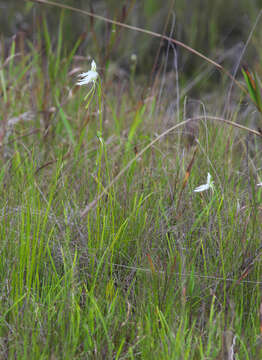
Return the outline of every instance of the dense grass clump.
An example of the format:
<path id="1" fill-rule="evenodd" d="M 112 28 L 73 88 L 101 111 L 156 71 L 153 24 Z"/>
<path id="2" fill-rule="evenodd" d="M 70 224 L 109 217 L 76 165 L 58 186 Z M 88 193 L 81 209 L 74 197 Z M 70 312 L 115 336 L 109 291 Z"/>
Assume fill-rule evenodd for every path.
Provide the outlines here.
<path id="1" fill-rule="evenodd" d="M 231 80 L 224 75 L 209 92 L 193 99 L 190 92 L 197 78 L 179 80 L 177 68 L 163 75 L 162 70 L 154 74 L 152 84 L 145 84 L 145 77 L 136 77 L 136 57 L 126 72 L 107 58 L 104 69 L 97 63 L 99 78 L 93 96 L 83 101 L 90 88 L 76 86 L 77 74 L 90 70 L 90 57 L 77 56 L 81 38 L 70 50 L 63 47 L 63 12 L 54 43 L 45 19 L 32 41 L 17 43 L 15 38 L 3 51 L 0 65 L 1 127 L 0 131 L 1 237 L 0 288 L 0 359 L 260 359 L 262 355 L 261 336 L 261 257 L 262 207 L 261 168 L 261 138 L 257 129 L 260 119 L 255 117 L 252 99 L 248 107 L 243 89 L 231 86 Z M 210 189 L 198 193 L 193 190 L 205 182 L 209 172 L 213 183 Z M 208 72 L 204 72 L 201 81 L 205 82 Z"/>

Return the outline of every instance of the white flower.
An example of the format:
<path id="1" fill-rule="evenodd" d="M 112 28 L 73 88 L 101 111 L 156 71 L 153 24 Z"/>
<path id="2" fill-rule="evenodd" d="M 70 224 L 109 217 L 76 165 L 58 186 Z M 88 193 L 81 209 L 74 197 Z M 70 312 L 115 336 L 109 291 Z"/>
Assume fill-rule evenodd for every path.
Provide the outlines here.
<path id="1" fill-rule="evenodd" d="M 77 85 L 82 86 L 82 85 L 86 85 L 92 82 L 94 86 L 98 77 L 98 73 L 96 71 L 96 64 L 94 60 L 93 60 L 91 64 L 91 70 L 87 71 L 89 72 L 82 73 L 78 76 L 81 78 L 77 83 Z"/>
<path id="2" fill-rule="evenodd" d="M 259 183 L 255 185 L 259 186 L 257 187 L 262 187 L 262 182 Z"/>
<path id="3" fill-rule="evenodd" d="M 131 60 L 132 62 L 136 62 L 137 60 L 137 55 L 133 53 L 131 56 Z"/>
<path id="4" fill-rule="evenodd" d="M 203 185 L 201 185 L 194 190 L 194 192 L 202 192 L 207 190 L 211 188 L 213 191 L 213 184 L 214 184 L 212 180 L 211 182 L 211 177 L 210 173 L 208 173 L 207 178 L 207 183 Z"/>

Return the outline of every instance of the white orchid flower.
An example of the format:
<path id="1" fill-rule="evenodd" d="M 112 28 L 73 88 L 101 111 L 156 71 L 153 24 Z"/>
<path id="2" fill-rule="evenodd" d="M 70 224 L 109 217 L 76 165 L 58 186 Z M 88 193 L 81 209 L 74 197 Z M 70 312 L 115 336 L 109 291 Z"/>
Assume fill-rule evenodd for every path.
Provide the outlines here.
<path id="1" fill-rule="evenodd" d="M 201 185 L 194 190 L 194 192 L 202 192 L 207 190 L 211 188 L 213 191 L 214 186 L 214 182 L 212 181 L 211 180 L 211 176 L 209 172 L 207 175 L 207 183 L 202 185 Z"/>
<path id="2" fill-rule="evenodd" d="M 90 70 L 87 72 L 82 73 L 78 75 L 81 79 L 77 82 L 77 85 L 82 86 L 82 85 L 86 85 L 90 83 L 93 83 L 94 86 L 98 77 L 98 74 L 96 70 L 96 64 L 94 60 L 93 60 L 91 64 L 91 70 Z"/>

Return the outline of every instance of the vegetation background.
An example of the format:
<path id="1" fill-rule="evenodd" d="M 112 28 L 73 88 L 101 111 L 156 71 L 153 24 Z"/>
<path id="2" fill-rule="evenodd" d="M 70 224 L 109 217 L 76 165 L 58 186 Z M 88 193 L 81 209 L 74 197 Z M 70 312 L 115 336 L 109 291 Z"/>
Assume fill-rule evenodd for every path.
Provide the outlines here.
<path id="1" fill-rule="evenodd" d="M 132 0 L 62 1 L 58 3 L 95 13 L 120 22 L 167 35 L 180 41 L 220 64 L 237 82 L 216 66 L 194 53 L 165 40 L 89 17 L 79 12 L 37 2 L 0 0 L 0 240 L 0 359 L 9 359 L 262 359 L 261 240 L 262 221 L 261 160 L 261 114 L 245 83 L 241 67 L 247 66 L 261 96 L 262 62 L 262 0 L 228 0 L 214 1 L 202 0 L 186 1 Z M 87 108 L 84 98 L 90 88 L 76 86 L 77 74 L 89 71 L 92 58 L 96 60 L 99 79 L 95 93 Z M 215 188 L 201 193 L 193 192 L 196 187 L 205 182 L 209 171 Z"/>

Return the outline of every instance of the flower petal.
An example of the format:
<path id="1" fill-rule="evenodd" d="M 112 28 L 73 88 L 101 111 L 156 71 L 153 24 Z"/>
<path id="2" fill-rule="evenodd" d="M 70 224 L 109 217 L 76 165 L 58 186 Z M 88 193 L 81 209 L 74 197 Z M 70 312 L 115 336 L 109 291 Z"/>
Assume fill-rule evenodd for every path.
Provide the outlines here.
<path id="1" fill-rule="evenodd" d="M 93 60 L 91 64 L 91 71 L 97 72 L 96 71 L 96 64 L 94 60 Z"/>
<path id="2" fill-rule="evenodd" d="M 206 184 L 202 185 L 198 187 L 195 189 L 194 188 L 194 192 L 200 192 L 208 190 L 210 188 L 210 184 Z"/>
<path id="3" fill-rule="evenodd" d="M 211 175 L 209 172 L 207 175 L 207 184 L 210 184 L 211 179 Z"/>
<path id="4" fill-rule="evenodd" d="M 92 82 L 93 82 L 94 85 L 98 77 L 98 73 L 96 71 L 96 64 L 94 60 L 93 60 L 91 64 L 91 70 L 90 70 L 87 72 L 82 73 L 77 76 L 81 79 L 77 82 L 77 85 L 82 86 L 82 85 L 86 85 Z"/>
<path id="5" fill-rule="evenodd" d="M 88 84 L 91 82 L 95 82 L 97 80 L 98 74 L 98 73 L 91 70 L 90 71 L 86 73 L 80 74 L 81 79 L 77 82 L 77 85 L 81 85 L 80 86 Z"/>

